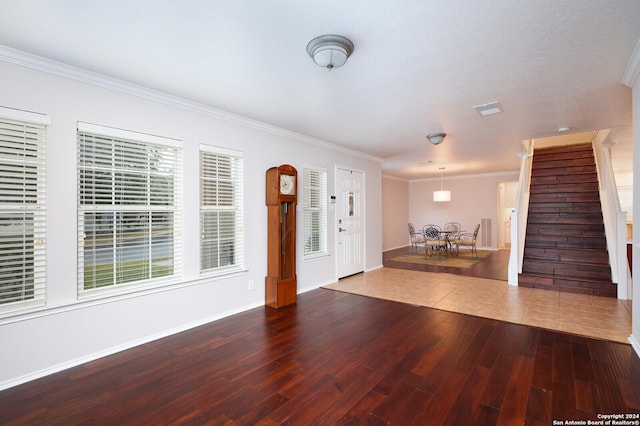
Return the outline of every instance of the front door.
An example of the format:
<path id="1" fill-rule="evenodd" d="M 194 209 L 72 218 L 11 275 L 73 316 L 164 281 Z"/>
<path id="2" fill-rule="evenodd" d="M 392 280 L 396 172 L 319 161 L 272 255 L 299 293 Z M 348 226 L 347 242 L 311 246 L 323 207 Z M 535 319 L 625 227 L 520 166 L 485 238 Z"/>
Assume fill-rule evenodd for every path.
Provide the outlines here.
<path id="1" fill-rule="evenodd" d="M 363 173 L 351 170 L 337 169 L 336 183 L 338 196 L 336 202 L 337 260 L 337 267 L 338 279 L 364 271 L 364 254 L 363 221 L 364 217 L 363 204 L 364 189 L 363 184 Z"/>

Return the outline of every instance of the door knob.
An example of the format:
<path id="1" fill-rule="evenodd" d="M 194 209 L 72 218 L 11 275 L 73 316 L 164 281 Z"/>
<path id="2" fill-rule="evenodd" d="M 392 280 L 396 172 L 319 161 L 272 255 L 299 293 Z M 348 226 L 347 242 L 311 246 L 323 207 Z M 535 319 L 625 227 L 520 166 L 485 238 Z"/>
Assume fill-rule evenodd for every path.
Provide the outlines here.
<path id="1" fill-rule="evenodd" d="M 338 230 L 338 232 L 346 232 L 347 230 L 340 227 Z"/>

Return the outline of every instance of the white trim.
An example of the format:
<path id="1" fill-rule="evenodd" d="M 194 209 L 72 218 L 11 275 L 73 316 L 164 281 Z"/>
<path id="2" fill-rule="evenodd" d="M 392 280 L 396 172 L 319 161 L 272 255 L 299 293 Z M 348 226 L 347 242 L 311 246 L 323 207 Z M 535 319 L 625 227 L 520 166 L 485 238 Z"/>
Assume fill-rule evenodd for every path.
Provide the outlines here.
<path id="1" fill-rule="evenodd" d="M 458 179 L 478 178 L 485 177 L 501 176 L 514 175 L 519 175 L 519 171 L 509 171 L 505 172 L 498 172 L 477 174 L 459 175 L 446 176 L 445 179 L 449 180 Z M 409 180 L 409 183 L 422 182 L 435 181 L 439 181 L 441 177 L 437 177 L 427 178 L 413 179 Z"/>
<path id="2" fill-rule="evenodd" d="M 263 302 L 257 302 L 227 311 L 220 314 L 208 317 L 177 327 L 157 333 L 97 352 L 68 361 L 9 380 L 0 383 L 0 391 L 55 373 L 120 352 L 129 349 L 157 340 L 201 326 L 238 313 L 244 312 L 251 309 L 263 306 Z"/>
<path id="3" fill-rule="evenodd" d="M 327 173 L 327 168 L 323 166 L 319 166 L 307 164 L 303 164 L 302 168 L 303 170 L 306 169 L 318 171 L 322 172 Z"/>
<path id="4" fill-rule="evenodd" d="M 327 168 L 322 166 L 308 165 L 303 165 L 302 170 L 302 180 L 298 180 L 302 187 L 302 198 L 306 201 L 306 178 L 307 172 L 316 174 L 324 180 L 324 187 L 320 186 L 320 208 L 305 207 L 305 202 L 302 202 L 302 229 L 303 239 L 311 236 L 307 234 L 307 212 L 319 212 L 321 216 L 320 220 L 324 219 L 324 229 L 320 229 L 318 234 L 319 240 L 320 250 L 316 251 L 306 252 L 306 240 L 303 241 L 302 256 L 304 261 L 329 256 L 329 250 L 328 244 L 329 236 L 329 206 L 330 202 L 328 196 L 328 175 Z"/>
<path id="5" fill-rule="evenodd" d="M 51 125 L 52 121 L 50 116 L 46 114 L 32 112 L 28 111 L 5 107 L 0 106 L 0 117 L 7 119 L 33 123 L 47 126 Z"/>
<path id="6" fill-rule="evenodd" d="M 170 284 L 154 287 L 140 288 L 136 288 L 129 292 L 125 293 L 108 295 L 105 297 L 93 299 L 79 299 L 73 302 L 69 302 L 57 305 L 51 305 L 38 307 L 28 311 L 22 311 L 10 316 L 0 318 L 0 326 L 13 323 L 21 322 L 72 311 L 121 301 L 169 291 L 174 291 L 183 288 L 194 286 L 210 284 L 217 281 L 238 277 L 247 272 L 248 269 L 237 271 L 229 271 L 225 274 L 210 275 L 196 278 L 184 281 L 180 281 L 172 285 Z"/>
<path id="7" fill-rule="evenodd" d="M 322 259 L 327 258 L 331 256 L 329 253 L 325 252 L 318 252 L 304 256 L 303 257 L 303 262 L 311 262 Z"/>
<path id="8" fill-rule="evenodd" d="M 403 248 L 411 247 L 411 244 L 406 244 L 408 245 L 397 246 L 390 248 L 382 250 L 383 253 L 394 250 L 398 249 Z"/>
<path id="9" fill-rule="evenodd" d="M 218 154 L 232 157 L 241 158 L 244 156 L 242 151 L 226 148 L 205 144 L 199 144 L 199 150 L 205 152 L 214 154 Z"/>
<path id="10" fill-rule="evenodd" d="M 382 178 L 384 179 L 395 180 L 395 181 L 408 182 L 410 181 L 410 179 L 402 178 L 390 175 L 382 174 Z"/>
<path id="11" fill-rule="evenodd" d="M 336 195 L 340 194 L 340 183 L 338 179 L 338 171 L 340 170 L 359 173 L 362 175 L 362 188 L 361 190 L 362 198 L 361 202 L 362 238 L 361 250 L 363 270 L 355 273 L 366 272 L 367 270 L 367 220 L 368 212 L 366 203 L 367 175 L 364 170 L 347 167 L 336 164 L 334 167 L 334 189 Z M 338 280 L 347 276 L 339 277 L 340 271 L 339 264 L 340 260 L 338 256 L 339 251 L 338 246 L 340 242 L 340 237 L 336 231 L 337 219 L 337 214 L 334 210 L 334 222 L 333 226 L 334 238 L 334 253 L 336 253 L 335 257 L 334 269 Z"/>
<path id="12" fill-rule="evenodd" d="M 176 139 L 144 133 L 94 124 L 77 121 L 77 127 L 78 131 L 101 135 L 109 137 L 131 140 L 148 143 L 174 147 L 178 148 L 182 148 L 182 141 Z"/>
<path id="13" fill-rule="evenodd" d="M 384 266 L 383 264 L 379 264 L 379 265 L 371 267 L 372 268 L 366 268 L 364 272 L 369 272 L 380 269 L 384 268 Z"/>
<path id="14" fill-rule="evenodd" d="M 640 357 L 640 342 L 638 342 L 633 334 L 631 334 L 628 338 L 628 340 L 636 353 L 637 356 Z"/>
<path id="15" fill-rule="evenodd" d="M 621 82 L 629 87 L 633 87 L 637 80 L 640 74 L 640 41 L 639 39 L 630 58 Z"/>
<path id="16" fill-rule="evenodd" d="M 332 143 L 254 120 L 209 106 L 121 80 L 45 58 L 5 46 L 0 44 L 0 61 L 18 65 L 77 81 L 157 102 L 185 110 L 213 117 L 243 126 L 304 143 L 374 161 L 381 164 L 384 159 Z"/>

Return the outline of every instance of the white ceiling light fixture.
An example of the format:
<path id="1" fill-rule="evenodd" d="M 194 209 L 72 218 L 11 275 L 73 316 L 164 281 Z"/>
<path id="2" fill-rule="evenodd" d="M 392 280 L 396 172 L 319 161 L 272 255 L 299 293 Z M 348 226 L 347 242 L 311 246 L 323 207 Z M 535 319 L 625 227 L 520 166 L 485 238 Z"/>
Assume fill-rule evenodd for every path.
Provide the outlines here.
<path id="1" fill-rule="evenodd" d="M 503 112 L 503 110 L 499 102 L 493 102 L 484 104 L 480 105 L 477 105 L 472 108 L 476 109 L 482 116 L 486 116 L 495 114 Z"/>
<path id="2" fill-rule="evenodd" d="M 443 190 L 443 172 L 445 168 L 444 167 L 440 167 L 439 169 L 441 173 L 441 189 L 436 191 L 433 191 L 433 201 L 436 202 L 446 202 L 451 200 L 451 192 L 447 190 Z"/>
<path id="3" fill-rule="evenodd" d="M 438 145 L 443 142 L 444 138 L 446 137 L 446 133 L 431 133 L 426 136 L 429 141 L 434 145 Z"/>
<path id="4" fill-rule="evenodd" d="M 340 67 L 346 63 L 347 59 L 354 51 L 354 45 L 352 41 L 345 37 L 338 35 L 332 35 L 330 34 L 317 37 L 311 40 L 307 45 L 307 52 L 317 65 L 324 67 L 330 70 L 336 67 Z"/>

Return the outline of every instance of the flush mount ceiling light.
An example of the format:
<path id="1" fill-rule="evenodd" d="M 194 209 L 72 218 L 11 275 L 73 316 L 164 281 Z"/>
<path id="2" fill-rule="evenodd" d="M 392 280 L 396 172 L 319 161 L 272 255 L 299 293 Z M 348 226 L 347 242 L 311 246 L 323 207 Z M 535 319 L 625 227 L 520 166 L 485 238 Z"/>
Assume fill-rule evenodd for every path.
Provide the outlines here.
<path id="1" fill-rule="evenodd" d="M 328 68 L 330 70 L 335 67 L 339 67 L 345 64 L 348 58 L 354 50 L 354 45 L 348 38 L 338 35 L 322 35 L 311 40 L 308 44 L 306 50 L 309 55 L 317 65 Z"/>
<path id="2" fill-rule="evenodd" d="M 444 138 L 446 137 L 446 133 L 431 133 L 426 136 L 427 138 L 433 145 L 437 145 L 443 142 Z"/>
<path id="3" fill-rule="evenodd" d="M 480 105 L 479 105 L 472 107 L 477 110 L 482 116 L 485 116 L 494 114 L 501 113 L 503 110 L 499 102 L 493 102 Z"/>
<path id="4" fill-rule="evenodd" d="M 450 201 L 451 199 L 451 192 L 447 190 L 443 190 L 443 172 L 445 168 L 444 167 L 440 167 L 439 169 L 441 173 L 441 189 L 438 191 L 433 191 L 433 201 L 436 202 L 443 202 Z"/>

